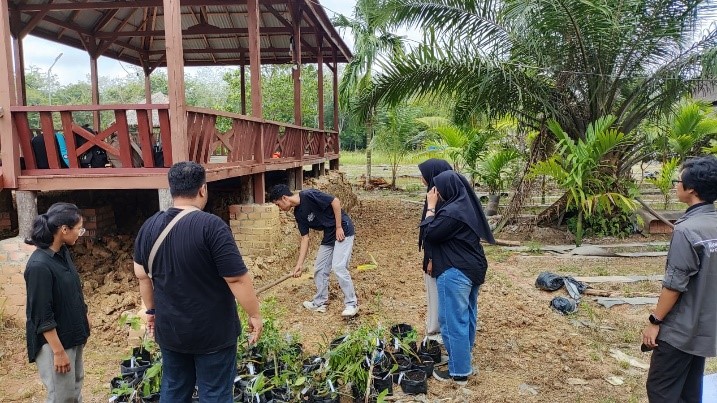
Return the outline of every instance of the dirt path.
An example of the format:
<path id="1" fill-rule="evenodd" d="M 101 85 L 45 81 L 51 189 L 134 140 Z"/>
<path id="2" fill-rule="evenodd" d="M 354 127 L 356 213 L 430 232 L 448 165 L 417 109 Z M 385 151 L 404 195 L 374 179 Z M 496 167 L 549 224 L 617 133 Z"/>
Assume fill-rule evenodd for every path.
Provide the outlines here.
<path id="1" fill-rule="evenodd" d="M 623 259 L 587 259 L 572 261 L 550 257 L 506 252 L 497 247 L 487 247 L 486 251 L 490 266 L 486 284 L 482 285 L 479 303 L 482 330 L 478 335 L 473 356 L 474 365 L 480 371 L 463 389 L 430 380 L 427 401 L 484 402 L 646 402 L 644 388 L 646 372 L 615 360 L 609 354 L 610 348 L 617 348 L 645 362 L 649 362 L 649 355 L 639 353 L 639 333 L 648 313 L 648 307 L 629 308 L 616 307 L 609 311 L 590 302 L 581 304 L 579 314 L 562 316 L 551 311 L 547 304 L 554 295 L 539 291 L 532 286 L 537 272 L 545 270 L 598 275 L 607 270 L 610 274 L 661 273 L 664 258 Z M 360 204 L 352 213 L 357 228 L 356 241 L 351 268 L 361 306 L 360 316 L 350 321 L 341 320 L 342 294 L 333 278 L 331 289 L 329 312 L 322 314 L 310 313 L 301 307 L 301 302 L 313 296 L 314 286 L 309 274 L 299 279 L 291 279 L 272 289 L 261 297 L 275 296 L 282 311 L 279 315 L 286 330 L 299 334 L 306 348 L 316 351 L 319 345 L 364 323 L 411 323 L 422 335 L 424 326 L 425 300 L 416 242 L 420 205 L 401 201 L 401 195 L 385 196 L 390 193 L 372 193 L 360 195 Z M 128 350 L 123 333 L 116 323 L 121 311 L 129 307 L 135 308 L 140 299 L 125 256 L 115 273 L 88 298 L 93 310 L 93 336 L 88 345 L 86 361 L 87 377 L 84 389 L 86 402 L 107 402 L 108 380 L 117 372 L 119 360 Z M 6 325 L 0 329 L 0 402 L 25 402 L 40 401 L 44 394 L 34 367 L 26 363 L 24 329 Z M 264 268 L 258 286 L 279 277 L 294 265 L 290 254 L 284 260 L 274 260 Z M 358 272 L 355 266 L 370 261 L 369 252 L 378 262 L 377 270 Z M 604 379 L 610 376 L 619 376 L 625 383 L 614 387 Z M 289 242 L 296 242 L 298 235 L 291 233 L 286 235 Z M 643 287 L 650 291 L 656 286 L 647 284 Z"/>

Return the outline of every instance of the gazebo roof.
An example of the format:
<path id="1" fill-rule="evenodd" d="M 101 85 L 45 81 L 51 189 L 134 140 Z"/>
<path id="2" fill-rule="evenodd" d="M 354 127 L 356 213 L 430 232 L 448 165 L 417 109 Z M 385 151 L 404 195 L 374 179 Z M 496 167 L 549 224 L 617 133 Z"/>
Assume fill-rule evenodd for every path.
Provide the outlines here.
<path id="1" fill-rule="evenodd" d="M 87 51 L 94 57 L 105 56 L 143 67 L 148 72 L 166 65 L 163 0 L 137 0 L 131 1 L 101 0 L 9 0 L 12 33 L 16 37 L 23 37 L 28 34 Z M 248 22 L 246 1 L 228 0 L 181 0 L 184 64 L 189 66 L 233 65 L 248 64 Z M 317 33 L 324 37 L 321 51 L 325 61 L 331 60 L 335 48 L 339 64 L 351 59 L 351 52 L 336 31 L 318 0 L 259 0 L 260 10 L 261 64 L 280 64 L 292 62 L 292 4 L 302 9 L 301 30 L 302 63 L 317 63 Z"/>

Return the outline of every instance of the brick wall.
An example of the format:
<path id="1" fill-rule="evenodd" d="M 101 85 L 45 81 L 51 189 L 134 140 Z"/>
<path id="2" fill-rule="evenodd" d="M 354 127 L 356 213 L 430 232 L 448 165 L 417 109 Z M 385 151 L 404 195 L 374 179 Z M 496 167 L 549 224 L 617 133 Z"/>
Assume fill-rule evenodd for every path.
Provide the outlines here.
<path id="1" fill-rule="evenodd" d="M 25 283 L 23 275 L 29 257 L 35 249 L 34 246 L 25 244 L 20 238 L 16 237 L 0 241 L 0 310 L 4 314 L 1 316 L 12 318 L 22 325 L 25 321 L 25 308 L 26 300 Z"/>
<path id="2" fill-rule="evenodd" d="M 271 255 L 274 248 L 279 240 L 281 227 L 280 216 L 278 207 L 273 204 L 249 204 L 245 205 L 229 205 L 229 222 L 236 241 L 242 255 L 250 257 L 264 256 Z"/>
<path id="3" fill-rule="evenodd" d="M 115 233 L 117 230 L 115 219 L 114 211 L 112 207 L 108 205 L 100 207 L 81 209 L 81 214 L 84 219 L 83 225 L 86 230 L 84 236 L 94 238 L 103 236 L 109 234 Z"/>

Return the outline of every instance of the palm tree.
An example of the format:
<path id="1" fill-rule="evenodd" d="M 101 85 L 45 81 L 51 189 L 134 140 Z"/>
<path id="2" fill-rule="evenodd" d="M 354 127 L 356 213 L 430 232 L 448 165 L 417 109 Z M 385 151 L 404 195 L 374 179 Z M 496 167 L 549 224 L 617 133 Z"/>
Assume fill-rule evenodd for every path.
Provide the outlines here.
<path id="1" fill-rule="evenodd" d="M 474 167 L 477 161 L 487 150 L 488 144 L 496 137 L 497 132 L 490 127 L 480 127 L 469 125 L 458 125 L 451 123 L 449 119 L 442 117 L 431 116 L 416 119 L 418 122 L 426 126 L 426 130 L 418 136 L 420 141 L 426 149 L 427 154 L 449 159 L 456 171 L 462 171 L 464 167 Z"/>
<path id="2" fill-rule="evenodd" d="M 428 95 L 456 99 L 455 118 L 461 122 L 477 111 L 495 116 L 512 115 L 524 126 L 539 131 L 541 139 L 534 144 L 543 144 L 548 133 L 544 123 L 554 119 L 572 139 L 585 138 L 588 124 L 608 114 L 616 116 L 612 125 L 624 133 L 631 133 L 643 120 L 663 114 L 681 97 L 705 85 L 717 72 L 717 33 L 713 26 L 694 42 L 701 16 L 715 12 L 717 4 L 703 0 L 668 1 L 660 0 L 606 0 L 602 2 L 575 0 L 393 0 L 393 23 L 424 27 L 436 32 L 428 38 L 440 38 L 383 67 L 382 73 L 362 96 L 360 113 L 381 101 L 392 103 L 415 96 Z M 644 142 L 634 141 L 617 149 L 613 174 L 627 174 L 631 166 L 623 160 L 638 153 Z M 540 159 L 541 150 L 534 146 L 527 161 L 532 162 Z M 524 200 L 523 192 L 519 190 L 513 200 Z M 521 184 L 518 189 L 530 188 Z"/>
<path id="3" fill-rule="evenodd" d="M 488 203 L 486 209 L 486 216 L 492 216 L 497 214 L 501 195 L 510 181 L 509 173 L 512 163 L 521 157 L 521 154 L 516 150 L 512 148 L 504 148 L 497 150 L 493 150 L 479 160 L 476 167 L 468 169 L 472 176 L 477 176 L 488 189 Z"/>
<path id="4" fill-rule="evenodd" d="M 682 162 L 689 156 L 699 152 L 701 147 L 709 137 L 717 134 L 717 119 L 711 113 L 711 107 L 704 103 L 689 101 L 684 101 L 678 105 L 674 114 L 670 117 L 668 125 L 667 146 Z"/>
<path id="5" fill-rule="evenodd" d="M 339 87 L 340 99 L 343 111 L 351 111 L 353 102 L 359 93 L 368 89 L 372 84 L 373 71 L 378 60 L 384 57 L 403 53 L 402 38 L 389 32 L 388 17 L 386 13 L 386 6 L 387 0 L 358 0 L 354 8 L 352 18 L 340 15 L 333 19 L 333 24 L 341 30 L 348 30 L 353 37 L 354 45 L 353 58 L 345 67 Z M 371 177 L 371 150 L 370 145 L 373 134 L 373 129 L 375 106 L 371 106 L 365 115 L 357 116 L 366 127 L 366 149 L 367 163 L 366 170 L 367 184 Z"/>
<path id="6" fill-rule="evenodd" d="M 413 150 L 414 146 L 412 140 L 419 130 L 416 118 L 419 113 L 419 109 L 408 105 L 400 105 L 379 112 L 377 118 L 377 130 L 369 147 L 378 149 L 387 154 L 390 162 L 392 171 L 391 184 L 392 189 L 396 189 L 396 180 L 398 168 L 400 164 L 409 152 Z"/>
<path id="7" fill-rule="evenodd" d="M 557 137 L 558 141 L 556 154 L 546 160 L 538 162 L 531 167 L 530 176 L 544 175 L 552 178 L 560 188 L 566 192 L 566 204 L 568 209 L 572 208 L 577 210 L 576 246 L 580 246 L 583 235 L 583 221 L 586 216 L 590 216 L 595 213 L 611 213 L 614 208 L 631 211 L 635 205 L 633 201 L 619 193 L 614 192 L 611 183 L 601 180 L 600 171 L 605 169 L 608 165 L 605 160 L 609 153 L 625 142 L 625 134 L 612 128 L 615 122 L 615 116 L 607 116 L 587 125 L 584 139 L 574 140 L 560 126 L 556 121 L 550 121 L 548 125 L 553 134 Z"/>

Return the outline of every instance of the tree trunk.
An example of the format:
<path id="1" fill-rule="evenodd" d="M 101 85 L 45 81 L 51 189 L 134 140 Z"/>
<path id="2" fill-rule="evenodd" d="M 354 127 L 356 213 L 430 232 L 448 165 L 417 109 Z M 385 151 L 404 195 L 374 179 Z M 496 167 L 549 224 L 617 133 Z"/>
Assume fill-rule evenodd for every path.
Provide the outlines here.
<path id="1" fill-rule="evenodd" d="M 565 193 L 557 200 L 550 206 L 541 212 L 538 216 L 536 220 L 536 224 L 545 226 L 553 224 L 560 224 L 560 219 L 564 214 L 566 210 L 567 206 L 567 193 Z"/>
<path id="2" fill-rule="evenodd" d="M 575 243 L 577 247 L 581 246 L 583 235 L 583 212 L 582 208 L 578 208 L 578 213 L 576 226 Z"/>
<path id="3" fill-rule="evenodd" d="M 371 143 L 373 136 L 373 112 L 372 112 L 366 123 L 366 184 L 368 185 L 372 178 L 371 168 L 372 164 L 372 156 Z"/>
<path id="4" fill-rule="evenodd" d="M 537 162 L 545 158 L 549 145 L 549 136 L 547 127 L 543 127 L 532 145 L 529 158 L 527 162 L 514 195 L 505 210 L 494 232 L 497 233 L 501 231 L 504 226 L 513 221 L 516 216 L 520 214 L 521 210 L 533 187 L 534 180 L 527 177 L 531 166 Z"/>
<path id="5" fill-rule="evenodd" d="M 489 194 L 488 197 L 488 203 L 486 207 L 486 216 L 493 216 L 497 214 L 498 212 L 500 198 L 500 194 Z"/>

